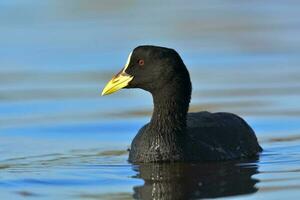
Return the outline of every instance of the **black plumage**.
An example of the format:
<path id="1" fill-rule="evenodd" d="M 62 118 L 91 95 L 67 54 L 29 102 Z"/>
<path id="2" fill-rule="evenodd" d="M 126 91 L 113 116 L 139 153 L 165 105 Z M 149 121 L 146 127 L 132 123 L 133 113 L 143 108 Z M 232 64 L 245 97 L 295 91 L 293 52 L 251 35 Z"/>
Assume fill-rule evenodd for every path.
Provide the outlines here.
<path id="1" fill-rule="evenodd" d="M 211 113 L 207 112 L 187 113 L 191 97 L 192 88 L 189 74 L 185 65 L 179 55 L 175 50 L 167 48 L 154 46 L 138 46 L 132 53 L 127 64 L 123 71 L 123 75 L 127 76 L 132 78 L 124 88 L 140 88 L 150 92 L 153 96 L 154 108 L 153 114 L 150 122 L 140 129 L 138 133 L 132 142 L 129 157 L 129 161 L 134 163 L 157 162 L 196 161 L 212 161 L 240 159 L 256 156 L 262 149 L 259 145 L 254 132 L 248 124 L 241 118 L 236 115 L 229 113 Z"/>

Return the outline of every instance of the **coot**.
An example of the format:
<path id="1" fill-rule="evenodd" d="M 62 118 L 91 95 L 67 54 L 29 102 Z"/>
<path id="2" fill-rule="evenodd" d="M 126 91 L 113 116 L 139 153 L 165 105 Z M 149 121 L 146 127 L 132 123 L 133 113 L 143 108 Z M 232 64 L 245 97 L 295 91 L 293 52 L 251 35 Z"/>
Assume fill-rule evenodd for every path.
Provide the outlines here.
<path id="1" fill-rule="evenodd" d="M 234 114 L 221 112 L 217 113 L 204 112 L 188 113 L 189 106 L 192 88 L 189 73 L 179 54 L 174 50 L 169 48 L 147 45 L 136 47 L 130 54 L 124 68 L 110 80 L 103 90 L 102 95 L 110 94 L 117 91 L 122 88 L 139 88 L 148 91 L 153 95 L 154 109 L 150 122 L 142 127 L 132 142 L 129 157 L 129 161 L 135 163 L 162 162 L 188 162 L 215 161 L 241 159 L 257 156 L 262 150 L 252 129 L 242 118 Z"/>

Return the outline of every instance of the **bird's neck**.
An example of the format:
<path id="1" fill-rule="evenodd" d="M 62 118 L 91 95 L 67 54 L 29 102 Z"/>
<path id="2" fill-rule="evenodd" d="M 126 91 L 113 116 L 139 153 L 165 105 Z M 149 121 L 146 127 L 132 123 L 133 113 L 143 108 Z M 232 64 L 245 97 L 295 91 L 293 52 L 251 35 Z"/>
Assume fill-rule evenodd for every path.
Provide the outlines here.
<path id="1" fill-rule="evenodd" d="M 147 133 L 150 134 L 151 142 L 150 146 L 155 148 L 150 148 L 149 153 L 152 154 L 159 155 L 161 159 L 168 161 L 184 160 L 185 138 L 187 115 L 190 99 L 191 91 L 190 87 L 185 88 L 177 83 L 175 85 L 173 84 L 165 85 L 160 91 L 152 92 L 154 104 L 154 109 L 153 113 L 152 118 L 149 124 Z M 151 149 L 155 149 L 155 153 L 151 152 Z"/>
<path id="2" fill-rule="evenodd" d="M 180 135 L 184 133 L 186 126 L 187 113 L 189 106 L 191 93 L 191 89 L 190 82 L 187 84 L 182 84 L 182 82 L 175 82 L 164 86 L 161 90 L 152 93 L 154 105 L 154 109 L 150 123 L 150 128 L 153 129 L 156 134 L 172 138 L 172 136 Z"/>

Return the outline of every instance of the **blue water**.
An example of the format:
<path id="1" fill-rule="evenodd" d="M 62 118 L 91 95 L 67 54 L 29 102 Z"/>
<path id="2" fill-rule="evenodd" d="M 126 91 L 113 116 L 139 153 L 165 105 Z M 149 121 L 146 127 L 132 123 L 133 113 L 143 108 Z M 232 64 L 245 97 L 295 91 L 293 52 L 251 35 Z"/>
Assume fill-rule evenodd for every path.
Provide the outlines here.
<path id="1" fill-rule="evenodd" d="M 249 199 L 298 199 L 300 195 L 300 13 L 300 3 L 296 1 L 227 1 L 223 0 L 197 1 L 119 1 L 47 0 L 43 1 L 1 0 L 0 5 L 0 193 L 0 199 L 181 199 L 208 198 Z M 161 165 L 132 165 L 127 162 L 127 151 L 133 138 L 141 126 L 149 121 L 152 109 L 152 100 L 150 95 L 140 90 L 125 90 L 101 98 L 100 93 L 106 82 L 123 67 L 130 51 L 139 44 L 153 44 L 175 48 L 181 55 L 190 72 L 193 84 L 191 111 L 207 110 L 212 112 L 227 111 L 241 115 L 253 127 L 264 150 L 258 159 L 239 162 Z"/>

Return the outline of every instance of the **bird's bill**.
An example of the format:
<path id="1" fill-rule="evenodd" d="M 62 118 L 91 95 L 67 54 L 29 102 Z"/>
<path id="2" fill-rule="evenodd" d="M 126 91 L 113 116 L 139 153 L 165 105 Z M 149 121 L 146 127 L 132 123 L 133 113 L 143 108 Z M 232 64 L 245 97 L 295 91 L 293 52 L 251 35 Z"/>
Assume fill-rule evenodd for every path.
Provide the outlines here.
<path id="1" fill-rule="evenodd" d="M 104 88 L 102 92 L 102 96 L 104 95 L 108 95 L 113 93 L 127 86 L 129 83 L 133 78 L 134 77 L 130 75 L 125 72 L 125 70 L 123 70 L 120 72 L 111 79 Z"/>

